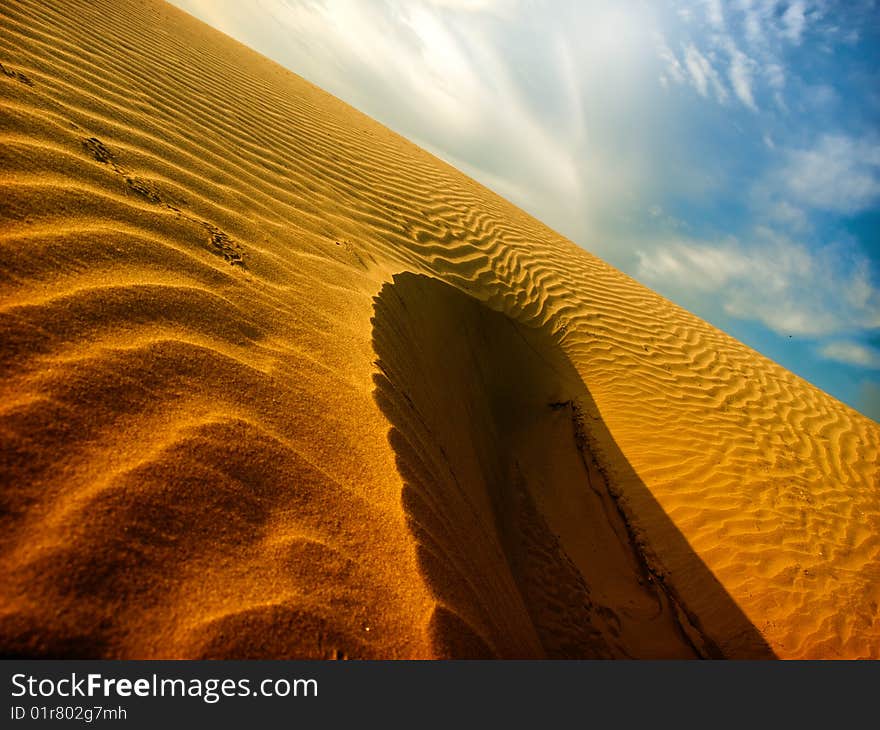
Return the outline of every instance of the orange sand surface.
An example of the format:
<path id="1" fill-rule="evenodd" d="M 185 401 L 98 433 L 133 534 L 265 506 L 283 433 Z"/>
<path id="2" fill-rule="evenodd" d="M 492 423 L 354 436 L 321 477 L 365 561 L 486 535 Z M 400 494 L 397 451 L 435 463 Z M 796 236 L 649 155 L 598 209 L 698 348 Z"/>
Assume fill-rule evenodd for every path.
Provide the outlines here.
<path id="1" fill-rule="evenodd" d="M 620 273 L 441 161 L 288 71 L 170 6 L 151 0 L 13 1 L 0 4 L 0 368 L 0 651 L 4 656 L 167 657 L 880 657 L 880 426 Z"/>

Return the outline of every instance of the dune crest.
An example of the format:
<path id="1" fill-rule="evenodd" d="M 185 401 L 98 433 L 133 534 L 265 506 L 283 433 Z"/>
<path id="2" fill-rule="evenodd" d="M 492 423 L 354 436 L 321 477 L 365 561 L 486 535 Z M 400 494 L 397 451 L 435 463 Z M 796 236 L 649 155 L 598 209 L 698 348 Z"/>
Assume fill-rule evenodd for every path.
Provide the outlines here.
<path id="1" fill-rule="evenodd" d="M 880 657 L 880 426 L 620 273 L 465 176 L 309 83 L 168 5 L 152 0 L 43 3 L 15 0 L 0 7 L 0 185 L 0 435 L 0 653 L 6 656 L 190 657 L 678 656 Z"/>

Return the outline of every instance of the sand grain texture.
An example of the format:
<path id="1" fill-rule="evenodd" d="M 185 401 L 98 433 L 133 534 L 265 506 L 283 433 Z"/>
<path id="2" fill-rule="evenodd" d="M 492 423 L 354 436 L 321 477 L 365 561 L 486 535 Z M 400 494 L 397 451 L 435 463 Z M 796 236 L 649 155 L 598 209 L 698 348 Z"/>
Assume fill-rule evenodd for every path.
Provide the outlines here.
<path id="1" fill-rule="evenodd" d="M 880 657 L 880 426 L 600 261 L 447 165 L 298 77 L 166 4 L 145 0 L 44 3 L 13 0 L 0 6 L 0 344 L 0 651 L 4 656 L 169 657 Z"/>

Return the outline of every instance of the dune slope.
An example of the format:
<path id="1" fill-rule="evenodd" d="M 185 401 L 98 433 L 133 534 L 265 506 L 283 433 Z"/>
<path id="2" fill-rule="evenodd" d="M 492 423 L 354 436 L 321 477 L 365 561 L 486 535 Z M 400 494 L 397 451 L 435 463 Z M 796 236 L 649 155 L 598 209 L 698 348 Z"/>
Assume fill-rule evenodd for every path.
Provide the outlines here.
<path id="1" fill-rule="evenodd" d="M 460 173 L 319 89 L 172 7 L 152 0 L 11 1 L 0 6 L 0 249 L 0 653 L 9 656 L 193 657 L 880 657 L 880 426 L 613 269 Z"/>

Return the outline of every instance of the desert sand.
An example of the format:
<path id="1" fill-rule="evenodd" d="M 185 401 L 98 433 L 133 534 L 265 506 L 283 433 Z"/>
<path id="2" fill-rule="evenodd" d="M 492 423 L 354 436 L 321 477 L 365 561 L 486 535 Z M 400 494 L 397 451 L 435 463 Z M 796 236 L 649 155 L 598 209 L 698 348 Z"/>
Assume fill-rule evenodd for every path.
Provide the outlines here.
<path id="1" fill-rule="evenodd" d="M 880 426 L 616 270 L 448 165 L 297 76 L 171 6 L 152 0 L 11 1 L 0 5 L 0 333 L 0 655 L 22 657 L 196 658 L 673 657 L 880 658 Z"/>

